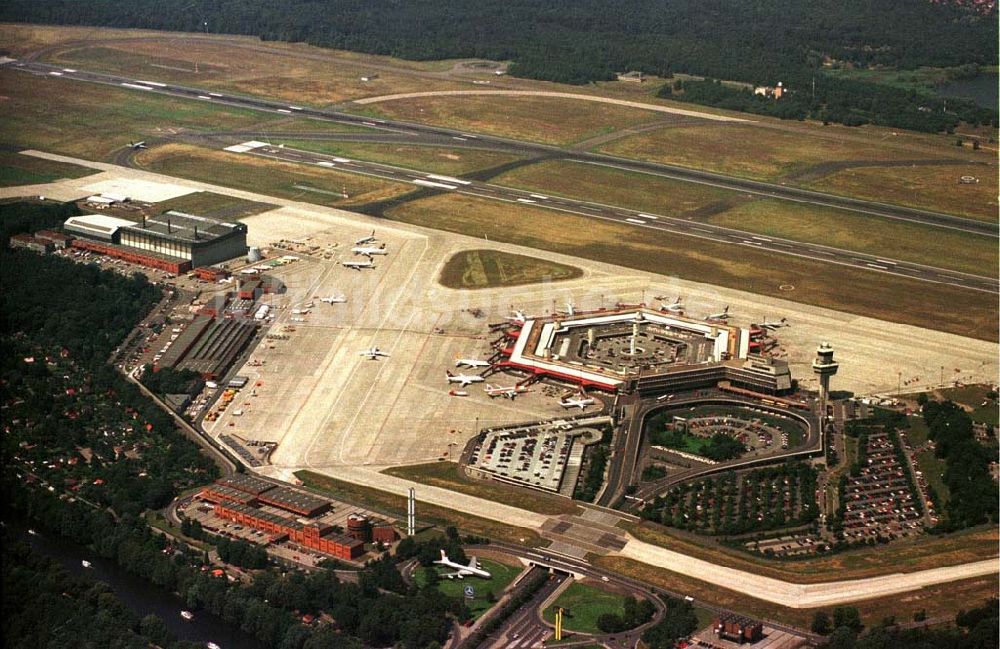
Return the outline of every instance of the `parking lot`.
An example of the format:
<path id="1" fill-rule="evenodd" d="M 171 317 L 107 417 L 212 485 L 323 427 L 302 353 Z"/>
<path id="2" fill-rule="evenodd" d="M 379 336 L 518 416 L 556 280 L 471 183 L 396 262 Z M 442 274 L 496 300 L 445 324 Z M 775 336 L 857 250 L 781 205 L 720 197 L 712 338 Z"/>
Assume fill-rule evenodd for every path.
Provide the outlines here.
<path id="1" fill-rule="evenodd" d="M 600 432 L 590 428 L 580 428 L 563 420 L 559 423 L 544 423 L 540 425 L 488 430 L 472 452 L 469 465 L 480 471 L 508 481 L 553 492 L 560 492 L 569 464 L 579 468 L 584 446 L 600 439 Z M 570 476 L 575 484 L 576 473 Z"/>
<path id="2" fill-rule="evenodd" d="M 847 542 L 864 542 L 870 539 L 893 539 L 919 534 L 923 528 L 923 516 L 917 496 L 910 488 L 911 483 L 907 473 L 909 468 L 899 463 L 897 449 L 892 438 L 896 432 L 870 431 L 859 476 L 848 476 L 842 497 L 843 508 L 843 533 Z"/>

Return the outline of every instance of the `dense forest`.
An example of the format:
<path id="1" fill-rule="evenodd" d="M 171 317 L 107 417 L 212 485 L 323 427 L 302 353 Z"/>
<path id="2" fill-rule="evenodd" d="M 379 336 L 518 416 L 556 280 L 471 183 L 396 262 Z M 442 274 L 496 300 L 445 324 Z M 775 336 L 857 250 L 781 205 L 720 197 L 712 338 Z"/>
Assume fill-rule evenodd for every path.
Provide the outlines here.
<path id="1" fill-rule="evenodd" d="M 780 80 L 803 95 L 817 74 L 831 121 L 890 123 L 895 126 L 941 131 L 940 118 L 909 114 L 899 124 L 891 121 L 891 106 L 908 100 L 907 93 L 872 83 L 823 80 L 824 65 L 910 69 L 922 66 L 996 65 L 998 32 L 995 9 L 984 14 L 950 3 L 934 3 L 927 0 L 817 0 L 809 3 L 796 0 L 634 0 L 611 4 L 602 0 L 484 3 L 473 0 L 428 0 L 373 3 L 362 0 L 301 0 L 293 2 L 190 0 L 9 0 L 0 7 L 0 20 L 256 35 L 266 40 L 282 40 L 420 60 L 466 57 L 512 60 L 511 75 L 577 84 L 614 78 L 615 73 L 632 69 L 669 78 L 674 72 L 771 86 Z M 891 101 L 881 100 L 877 111 L 868 107 L 871 93 L 889 93 Z M 740 110 L 751 110 L 757 105 L 750 103 Z"/>

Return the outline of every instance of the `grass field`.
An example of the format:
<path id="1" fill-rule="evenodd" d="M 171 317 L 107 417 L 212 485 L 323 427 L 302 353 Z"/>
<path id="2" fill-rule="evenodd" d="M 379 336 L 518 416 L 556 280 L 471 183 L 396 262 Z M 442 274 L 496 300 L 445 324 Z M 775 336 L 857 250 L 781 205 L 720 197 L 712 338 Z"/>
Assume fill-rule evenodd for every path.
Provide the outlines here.
<path id="1" fill-rule="evenodd" d="M 291 199 L 330 206 L 343 207 L 399 196 L 413 190 L 412 186 L 355 174 L 348 174 L 326 169 L 181 144 L 168 144 L 139 152 L 135 160 L 140 167 L 160 173 Z M 346 191 L 348 199 L 342 195 Z"/>
<path id="2" fill-rule="evenodd" d="M 996 165 L 965 164 L 959 165 L 910 166 L 885 168 L 862 167 L 843 170 L 807 183 L 809 187 L 831 193 L 848 195 L 883 202 L 929 209 L 991 221 L 997 218 L 998 175 Z M 976 184 L 959 184 L 958 179 L 966 174 L 980 179 Z M 959 148 L 955 156 L 965 157 Z"/>
<path id="3" fill-rule="evenodd" d="M 569 499 L 540 492 L 536 490 L 524 489 L 483 480 L 475 480 L 465 477 L 457 462 L 436 462 L 424 464 L 388 468 L 384 473 L 421 483 L 440 487 L 548 515 L 575 514 L 580 508 Z"/>
<path id="4" fill-rule="evenodd" d="M 846 160 L 866 162 L 956 158 L 991 161 L 992 156 L 985 152 L 972 152 L 947 145 L 945 139 L 913 139 L 904 133 L 902 137 L 890 137 L 876 129 L 848 129 L 840 127 L 821 127 L 811 124 L 807 127 L 777 128 L 770 125 L 706 123 L 702 125 L 671 127 L 630 136 L 605 145 L 602 150 L 608 153 L 764 180 L 773 180 L 792 173 L 804 171 L 817 164 Z"/>
<path id="5" fill-rule="evenodd" d="M 542 615 L 548 623 L 554 623 L 556 607 L 564 607 L 563 625 L 565 630 L 591 634 L 596 634 L 601 632 L 597 625 L 597 621 L 600 616 L 607 613 L 618 615 L 624 615 L 624 597 L 581 582 L 573 582 Z"/>
<path id="6" fill-rule="evenodd" d="M 980 527 L 944 536 L 927 536 L 893 542 L 890 552 L 883 548 L 860 548 L 822 557 L 783 562 L 749 555 L 706 543 L 689 535 L 673 532 L 661 526 L 629 523 L 626 528 L 638 539 L 692 556 L 757 574 L 798 583 L 818 583 L 849 579 L 873 577 L 901 571 L 907 572 L 997 557 L 997 527 Z"/>
<path id="7" fill-rule="evenodd" d="M 869 217 L 848 211 L 771 199 L 763 199 L 743 203 L 729 210 L 709 217 L 708 222 L 726 227 L 742 229 L 765 235 L 853 250 L 891 259 L 897 259 L 987 276 L 994 276 L 998 273 L 996 240 L 987 237 L 900 221 Z"/>
<path id="8" fill-rule="evenodd" d="M 919 452 L 915 455 L 917 467 L 922 472 L 924 477 L 937 496 L 935 503 L 935 510 L 939 517 L 944 516 L 945 507 L 950 497 L 950 491 L 944 482 L 943 476 L 946 466 L 945 460 L 935 457 L 933 450 L 926 449 Z"/>
<path id="9" fill-rule="evenodd" d="M 580 163 L 561 161 L 547 161 L 515 169 L 493 179 L 492 183 L 582 200 L 587 200 L 669 216 L 681 217 L 695 209 L 721 201 L 741 201 L 744 197 L 738 193 L 701 184 L 683 182 L 657 176 Z"/>
<path id="10" fill-rule="evenodd" d="M 5 151 L 0 153 L 0 187 L 16 186 L 47 183 L 66 178 L 77 178 L 97 173 L 96 170 L 75 165 L 21 154 L 15 152 Z"/>
<path id="11" fill-rule="evenodd" d="M 495 540 L 527 546 L 540 546 L 548 543 L 531 530 L 506 525 L 491 520 L 428 504 L 422 502 L 419 507 L 418 520 L 421 525 L 431 524 L 442 527 L 454 525 L 463 533 L 489 537 Z M 367 507 L 373 510 L 400 518 L 406 515 L 406 497 L 387 492 L 364 487 L 309 471 L 303 470 L 294 474 L 308 487 L 345 501 Z"/>
<path id="12" fill-rule="evenodd" d="M 265 203 L 250 201 L 230 196 L 208 192 L 196 192 L 165 201 L 157 204 L 157 208 L 163 212 L 174 210 L 223 220 L 232 219 L 239 219 L 276 208 L 276 206 Z"/>
<path id="13" fill-rule="evenodd" d="M 623 575 L 655 584 L 659 587 L 693 597 L 696 602 L 703 601 L 748 615 L 808 629 L 817 609 L 792 609 L 758 599 L 747 594 L 714 586 L 662 568 L 654 568 L 642 563 L 619 557 L 605 556 L 595 558 L 594 564 Z M 926 610 L 928 618 L 953 616 L 960 610 L 981 606 L 985 600 L 998 595 L 998 585 L 995 576 L 958 581 L 890 597 L 858 601 L 850 604 L 858 609 L 864 623 L 870 627 L 890 615 L 895 615 L 899 622 L 912 620 L 913 613 L 922 609 Z M 834 607 L 825 607 L 829 615 Z"/>
<path id="14" fill-rule="evenodd" d="M 521 565 L 513 566 L 488 559 L 480 558 L 481 567 L 491 573 L 491 578 L 487 580 L 476 577 L 461 579 L 449 579 L 442 576 L 454 570 L 438 566 L 433 567 L 441 577 L 438 586 L 438 590 L 449 597 L 463 600 L 470 610 L 472 619 L 476 619 L 492 607 L 495 603 L 490 603 L 487 598 L 487 593 L 491 591 L 497 600 L 504 590 L 520 573 L 523 569 Z M 418 568 L 414 573 L 414 581 L 421 586 L 426 585 L 426 577 L 422 568 Z M 466 586 L 472 586 L 475 591 L 474 598 L 470 600 L 465 597 L 465 590 Z"/>
<path id="15" fill-rule="evenodd" d="M 21 148 L 32 148 L 95 160 L 107 160 L 112 152 L 126 146 L 130 140 L 148 139 L 180 129 L 201 130 L 242 128 L 259 122 L 262 114 L 252 111 L 119 89 L 113 87 L 39 77 L 7 69 L 0 71 L 0 95 L 5 97 L 0 103 L 0 143 Z"/>
<path id="16" fill-rule="evenodd" d="M 459 175 L 508 163 L 520 159 L 519 156 L 509 155 L 482 150 L 395 144 L 364 144 L 341 142 L 331 142 L 312 140 L 283 140 L 274 137 L 273 143 L 283 142 L 288 147 L 392 165 L 440 174 Z"/>
<path id="17" fill-rule="evenodd" d="M 498 251 L 484 249 L 464 251 L 453 255 L 444 265 L 438 280 L 444 286 L 457 289 L 477 289 L 558 281 L 572 279 L 582 276 L 582 269 L 537 258 Z"/>
<path id="18" fill-rule="evenodd" d="M 621 129 L 663 119 L 662 115 L 651 111 L 615 105 L 560 98 L 524 96 L 477 96 L 473 95 L 411 98 L 366 105 L 362 112 L 386 118 L 437 125 L 467 131 L 553 144 L 569 144 Z"/>
<path id="19" fill-rule="evenodd" d="M 191 35 L 169 34 L 167 38 L 138 41 L 101 43 L 57 53 L 47 59 L 57 64 L 160 81 L 271 97 L 308 105 L 326 105 L 351 99 L 376 95 L 462 88 L 464 84 L 446 80 L 417 76 L 395 71 L 373 70 L 369 64 L 377 58 L 316 48 L 290 47 L 247 39 L 215 39 L 218 43 L 192 42 Z M 377 72 L 379 78 L 366 82 L 360 78 Z M 285 55 L 297 52 L 311 54 L 310 58 Z"/>
<path id="20" fill-rule="evenodd" d="M 412 201 L 390 210 L 388 216 L 400 221 L 547 250 L 776 297 L 992 341 L 998 323 L 995 305 L 975 292 L 812 261 L 742 248 L 737 256 L 729 246 L 660 231 L 645 230 L 640 238 L 631 226 L 536 208 L 503 204 L 455 194 Z M 779 291 L 780 284 L 794 284 L 794 292 Z"/>

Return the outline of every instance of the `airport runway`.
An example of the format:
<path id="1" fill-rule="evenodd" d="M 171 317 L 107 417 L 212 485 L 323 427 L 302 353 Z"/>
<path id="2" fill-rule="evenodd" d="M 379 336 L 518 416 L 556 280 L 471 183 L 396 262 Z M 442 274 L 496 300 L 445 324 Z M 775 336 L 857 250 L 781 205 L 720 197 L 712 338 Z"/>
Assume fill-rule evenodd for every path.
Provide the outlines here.
<path id="1" fill-rule="evenodd" d="M 645 230 L 656 230 L 713 241 L 724 244 L 747 247 L 860 269 L 991 293 L 998 292 L 998 280 L 826 246 L 773 237 L 766 237 L 702 222 L 691 221 L 592 202 L 545 195 L 488 183 L 417 171 L 389 165 L 259 143 L 238 145 L 230 150 L 286 162 L 312 165 L 414 185 L 436 191 L 462 194 L 479 198 L 553 210 L 616 222 L 635 229 L 635 238 L 642 238 Z"/>
<path id="2" fill-rule="evenodd" d="M 675 180 L 698 183 L 759 196 L 848 210 L 872 216 L 907 221 L 994 237 L 1000 236 L 1000 223 L 977 221 L 948 214 L 839 196 L 800 188 L 733 177 L 671 165 L 641 161 L 595 153 L 568 150 L 553 146 L 492 136 L 471 134 L 457 130 L 427 125 L 378 119 L 338 111 L 298 106 L 260 98 L 214 92 L 207 90 L 57 66 L 30 61 L 12 61 L 4 66 L 40 75 L 103 84 L 258 110 L 365 127 L 453 143 L 476 141 L 477 148 L 485 148 L 536 156 L 541 155 L 656 175 Z"/>

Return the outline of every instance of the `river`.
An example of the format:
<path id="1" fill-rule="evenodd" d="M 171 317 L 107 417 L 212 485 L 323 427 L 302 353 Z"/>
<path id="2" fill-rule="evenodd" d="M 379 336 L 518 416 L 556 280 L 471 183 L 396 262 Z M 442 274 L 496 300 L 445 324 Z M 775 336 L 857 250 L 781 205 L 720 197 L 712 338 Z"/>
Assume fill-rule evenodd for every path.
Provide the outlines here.
<path id="1" fill-rule="evenodd" d="M 998 75 L 994 73 L 985 73 L 970 79 L 952 81 L 941 85 L 936 89 L 939 94 L 946 97 L 957 97 L 971 100 L 983 108 L 998 109 Z"/>
<path id="2" fill-rule="evenodd" d="M 38 553 L 57 561 L 73 574 L 88 576 L 108 584 L 119 598 L 140 617 L 153 613 L 163 619 L 168 629 L 177 639 L 205 644 L 212 641 L 223 649 L 264 649 L 264 645 L 259 641 L 206 612 L 196 611 L 193 621 L 185 621 L 180 615 L 180 611 L 186 608 L 180 597 L 175 594 L 159 588 L 123 570 L 114 563 L 97 556 L 85 548 L 60 537 L 40 532 L 32 536 L 22 524 L 7 520 L 6 524 L 13 537 L 26 542 Z M 83 560 L 89 561 L 93 566 L 87 569 L 81 565 Z"/>

